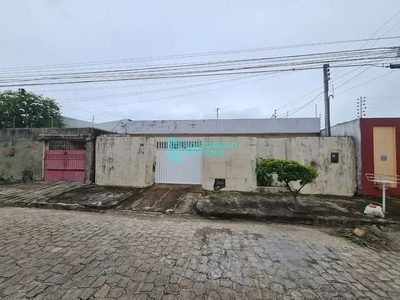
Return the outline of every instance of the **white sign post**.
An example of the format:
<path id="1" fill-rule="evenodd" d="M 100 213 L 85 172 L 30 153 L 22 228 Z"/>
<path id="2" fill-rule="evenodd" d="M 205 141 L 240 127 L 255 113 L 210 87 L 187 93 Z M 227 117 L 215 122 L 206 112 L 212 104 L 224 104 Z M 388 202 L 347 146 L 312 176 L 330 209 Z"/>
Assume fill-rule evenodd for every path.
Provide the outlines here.
<path id="1" fill-rule="evenodd" d="M 382 205 L 383 213 L 386 214 L 386 190 L 387 190 L 392 187 L 393 184 L 399 184 L 400 182 L 400 176 L 398 175 L 387 175 L 370 173 L 366 173 L 365 175 L 369 181 L 374 183 L 376 187 L 381 188 L 382 190 Z"/>

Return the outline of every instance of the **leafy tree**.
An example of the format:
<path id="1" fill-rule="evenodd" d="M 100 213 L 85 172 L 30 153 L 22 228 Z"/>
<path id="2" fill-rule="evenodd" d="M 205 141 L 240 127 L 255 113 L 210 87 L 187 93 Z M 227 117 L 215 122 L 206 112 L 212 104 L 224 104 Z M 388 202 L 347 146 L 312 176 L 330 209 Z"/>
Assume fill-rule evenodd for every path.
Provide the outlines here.
<path id="1" fill-rule="evenodd" d="M 272 176 L 272 172 L 277 174 L 277 180 L 284 183 L 287 188 L 291 193 L 293 195 L 295 204 L 295 208 L 298 209 L 298 203 L 297 196 L 302 188 L 307 184 L 312 183 L 317 178 L 318 174 L 316 169 L 310 166 L 304 165 L 296 161 L 290 160 L 283 160 L 272 158 L 268 159 L 262 159 L 258 165 L 256 171 L 259 176 Z M 297 190 L 290 187 L 290 182 L 299 182 L 300 186 Z"/>
<path id="2" fill-rule="evenodd" d="M 64 121 L 61 115 L 60 109 L 55 100 L 28 92 L 23 89 L 19 91 L 5 91 L 0 93 L 0 128 L 24 128 L 57 127 L 64 127 Z"/>

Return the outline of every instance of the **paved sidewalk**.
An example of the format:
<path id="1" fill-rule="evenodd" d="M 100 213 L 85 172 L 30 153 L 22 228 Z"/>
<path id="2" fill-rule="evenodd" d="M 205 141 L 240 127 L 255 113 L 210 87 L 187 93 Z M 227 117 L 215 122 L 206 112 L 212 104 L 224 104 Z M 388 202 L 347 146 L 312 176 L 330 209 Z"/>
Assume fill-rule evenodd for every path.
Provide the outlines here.
<path id="1" fill-rule="evenodd" d="M 0 299 L 7 299 L 325 299 L 400 299 L 400 261 L 398 253 L 379 253 L 359 247 L 343 239 L 327 235 L 315 228 L 296 226 L 240 222 L 214 221 L 197 218 L 182 218 L 163 216 L 122 215 L 117 213 L 95 213 L 19 208 L 0 208 Z"/>

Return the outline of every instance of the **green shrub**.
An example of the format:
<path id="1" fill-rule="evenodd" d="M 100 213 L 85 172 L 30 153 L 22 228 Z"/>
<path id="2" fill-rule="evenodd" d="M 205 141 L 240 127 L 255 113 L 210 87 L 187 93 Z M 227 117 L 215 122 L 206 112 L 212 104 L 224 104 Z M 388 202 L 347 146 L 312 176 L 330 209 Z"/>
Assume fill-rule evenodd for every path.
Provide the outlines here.
<path id="1" fill-rule="evenodd" d="M 318 174 L 316 169 L 310 166 L 304 165 L 296 161 L 290 160 L 284 160 L 272 158 L 268 159 L 261 159 L 257 166 L 256 170 L 257 176 L 261 183 L 263 179 L 266 183 L 269 178 L 272 178 L 272 174 L 275 173 L 277 174 L 277 179 L 279 182 L 283 182 L 288 189 L 292 194 L 294 198 L 296 210 L 298 206 L 297 196 L 300 191 L 305 185 L 313 182 L 317 178 Z M 289 184 L 291 182 L 299 182 L 301 188 L 297 189 L 292 189 Z"/>

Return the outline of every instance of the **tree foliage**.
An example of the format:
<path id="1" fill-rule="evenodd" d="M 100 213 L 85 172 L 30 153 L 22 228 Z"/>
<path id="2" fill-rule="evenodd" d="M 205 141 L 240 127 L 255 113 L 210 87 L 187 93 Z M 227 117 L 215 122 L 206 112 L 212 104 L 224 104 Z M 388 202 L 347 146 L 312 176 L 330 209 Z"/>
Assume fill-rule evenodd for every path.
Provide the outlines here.
<path id="1" fill-rule="evenodd" d="M 60 109 L 55 100 L 28 92 L 12 91 L 5 91 L 0 93 L 0 128 L 38 128 L 43 127 L 64 127 L 64 121 L 61 115 Z"/>
<path id="2" fill-rule="evenodd" d="M 257 171 L 257 175 L 260 179 L 265 178 L 272 178 L 272 174 L 275 173 L 277 174 L 277 180 L 284 183 L 285 185 L 292 194 L 294 198 L 296 208 L 298 208 L 297 196 L 301 189 L 307 184 L 314 182 L 318 175 L 318 173 L 316 169 L 310 166 L 304 165 L 296 161 L 290 160 L 282 160 L 274 158 L 267 159 L 262 159 L 257 166 L 256 173 Z M 298 182 L 300 186 L 298 189 L 294 189 L 290 186 L 290 182 Z"/>

